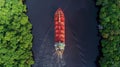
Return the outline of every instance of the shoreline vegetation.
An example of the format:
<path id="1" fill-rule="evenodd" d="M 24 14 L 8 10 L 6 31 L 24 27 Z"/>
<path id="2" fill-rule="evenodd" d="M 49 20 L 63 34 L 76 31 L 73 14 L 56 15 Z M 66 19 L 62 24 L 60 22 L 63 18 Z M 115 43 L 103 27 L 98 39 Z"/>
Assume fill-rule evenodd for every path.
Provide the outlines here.
<path id="1" fill-rule="evenodd" d="M 33 36 L 31 32 L 32 26 L 32 25 L 29 21 L 29 19 L 27 15 L 26 16 L 27 9 L 25 4 L 23 3 L 26 1 L 22 0 L 0 0 L 0 67 L 31 67 L 32 64 L 34 64 L 33 56 L 32 51 L 32 42 Z M 99 67 L 120 67 L 120 0 L 96 0 L 96 4 L 98 8 L 99 6 L 99 17 L 98 22 L 100 27 L 99 32 L 101 37 L 100 44 L 100 53 L 101 53 L 99 57 L 98 64 L 99 62 Z"/>
<path id="2" fill-rule="evenodd" d="M 99 13 L 99 21 L 100 27 L 101 25 L 103 29 L 99 29 L 99 33 L 101 34 L 100 46 L 102 47 L 100 49 L 102 54 L 100 55 L 100 59 L 98 60 L 100 67 L 120 67 L 120 0 L 97 0 L 96 4 L 99 8 L 100 6 Z"/>
<path id="3" fill-rule="evenodd" d="M 34 63 L 33 59 L 32 50 L 32 41 L 33 37 L 31 32 L 32 26 L 32 25 L 29 21 L 27 14 L 26 16 L 27 9 L 26 11 L 26 6 L 27 5 L 23 4 L 23 0 L 0 0 L 0 67 L 32 67 L 30 66 Z"/>

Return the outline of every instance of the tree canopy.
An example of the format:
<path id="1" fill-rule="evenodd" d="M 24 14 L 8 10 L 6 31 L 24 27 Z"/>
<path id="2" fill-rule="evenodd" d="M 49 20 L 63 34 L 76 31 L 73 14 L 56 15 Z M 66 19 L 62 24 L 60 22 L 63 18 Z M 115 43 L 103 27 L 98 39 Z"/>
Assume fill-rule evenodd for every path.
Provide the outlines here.
<path id="1" fill-rule="evenodd" d="M 33 60 L 31 48 L 32 48 L 32 41 L 33 37 L 31 33 L 32 25 L 29 21 L 28 18 L 29 17 L 25 14 L 27 10 L 26 11 L 26 6 L 27 5 L 23 4 L 23 0 L 0 0 L 0 67 L 30 67 L 34 62 Z"/>
<path id="2" fill-rule="evenodd" d="M 100 6 L 99 19 L 100 25 L 103 26 L 103 29 L 99 30 L 100 33 L 102 37 L 101 44 L 102 48 L 102 52 L 103 56 L 102 55 L 99 61 L 100 65 L 100 67 L 120 67 L 120 0 L 97 0 L 96 4 L 98 5 L 96 6 Z"/>

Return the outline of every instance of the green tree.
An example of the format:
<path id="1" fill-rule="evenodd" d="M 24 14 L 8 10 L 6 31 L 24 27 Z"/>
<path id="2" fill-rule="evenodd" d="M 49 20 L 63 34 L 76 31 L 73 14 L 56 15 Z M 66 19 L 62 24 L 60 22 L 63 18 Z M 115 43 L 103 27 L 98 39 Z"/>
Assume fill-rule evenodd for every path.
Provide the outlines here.
<path id="1" fill-rule="evenodd" d="M 32 50 L 31 52 L 32 45 L 32 41 L 33 37 L 31 33 L 32 25 L 29 21 L 28 18 L 29 17 L 25 14 L 27 10 L 26 11 L 26 6 L 27 5 L 23 4 L 23 0 L 0 0 L 0 67 L 29 67 L 34 63 L 33 59 Z"/>
<path id="2" fill-rule="evenodd" d="M 103 26 L 103 29 L 99 30 L 102 37 L 101 43 L 102 49 L 101 49 L 102 51 L 101 52 L 103 53 L 103 57 L 102 55 L 99 61 L 100 66 L 103 67 L 120 67 L 120 0 L 97 0 L 96 4 L 98 5 L 96 6 L 100 6 L 99 19 L 100 25 Z"/>

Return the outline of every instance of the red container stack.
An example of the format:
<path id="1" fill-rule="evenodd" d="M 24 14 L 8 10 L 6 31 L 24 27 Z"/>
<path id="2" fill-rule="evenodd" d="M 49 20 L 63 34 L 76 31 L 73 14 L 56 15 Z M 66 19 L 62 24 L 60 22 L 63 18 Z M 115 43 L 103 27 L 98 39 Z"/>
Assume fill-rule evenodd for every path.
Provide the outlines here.
<path id="1" fill-rule="evenodd" d="M 61 8 L 57 9 L 57 11 L 55 13 L 54 19 L 55 29 L 55 42 L 61 43 L 65 43 L 65 19 L 64 14 Z"/>

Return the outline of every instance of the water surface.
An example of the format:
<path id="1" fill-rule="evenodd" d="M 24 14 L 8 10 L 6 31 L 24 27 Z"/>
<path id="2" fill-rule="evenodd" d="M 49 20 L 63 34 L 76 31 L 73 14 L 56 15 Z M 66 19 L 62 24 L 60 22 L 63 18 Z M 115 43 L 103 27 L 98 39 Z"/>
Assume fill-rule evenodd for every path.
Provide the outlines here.
<path id="1" fill-rule="evenodd" d="M 34 37 L 33 42 L 33 48 L 32 48 L 34 56 L 35 64 L 34 63 L 33 67 L 58 67 L 53 65 L 57 63 L 51 60 L 53 52 L 54 52 L 54 23 L 53 18 L 54 20 L 54 14 L 58 7 L 62 8 L 65 15 L 66 21 L 66 46 L 64 55 L 64 59 L 66 63 L 66 65 L 62 67 L 96 67 L 95 60 L 96 62 L 96 58 L 98 55 L 98 39 L 97 32 L 98 34 L 97 27 L 97 23 L 96 19 L 97 13 L 97 9 L 95 6 L 95 2 L 92 0 L 27 0 L 26 5 L 27 3 L 28 11 L 27 15 L 28 14 L 30 21 L 31 22 L 33 26 L 32 33 Z"/>

